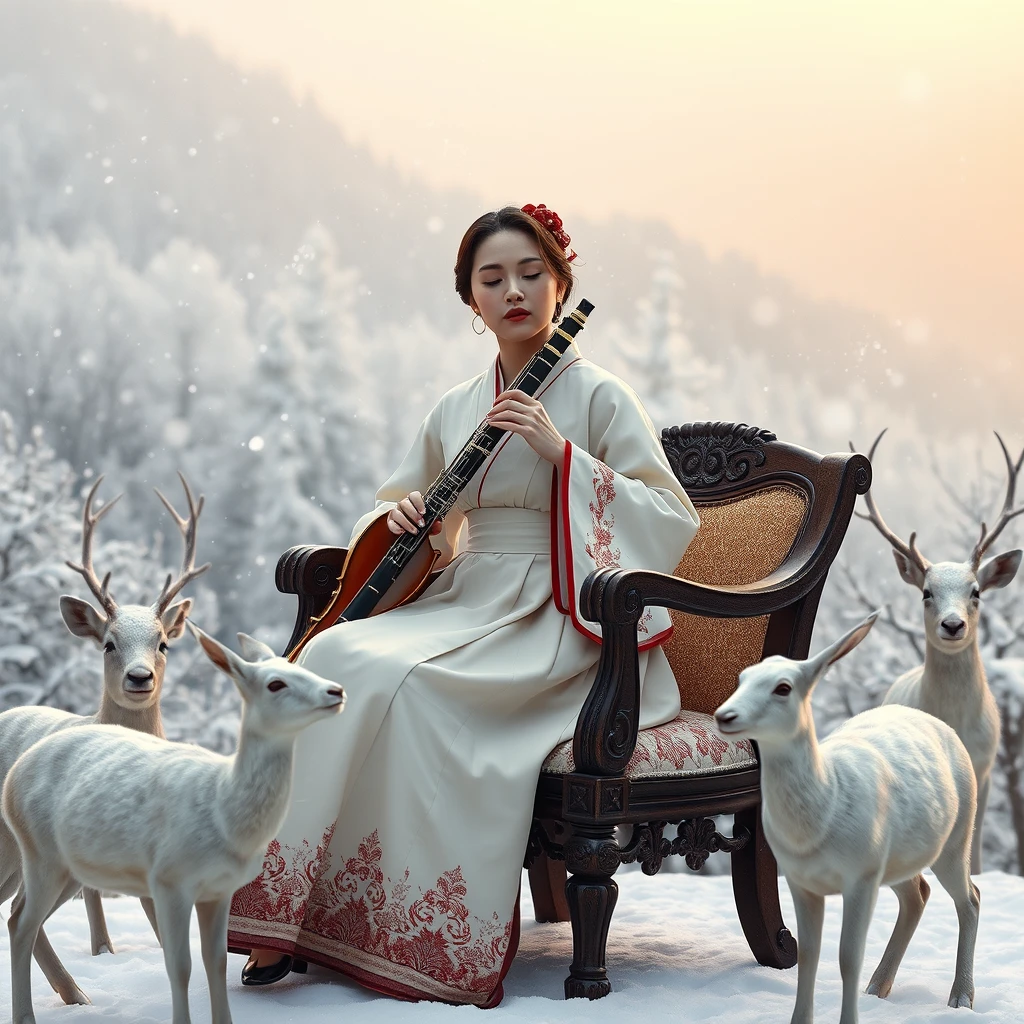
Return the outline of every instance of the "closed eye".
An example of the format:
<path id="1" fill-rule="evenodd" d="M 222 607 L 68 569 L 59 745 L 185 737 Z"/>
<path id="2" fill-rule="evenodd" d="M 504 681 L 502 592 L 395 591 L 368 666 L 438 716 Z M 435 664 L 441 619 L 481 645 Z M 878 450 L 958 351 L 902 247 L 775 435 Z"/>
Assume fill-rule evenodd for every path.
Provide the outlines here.
<path id="1" fill-rule="evenodd" d="M 495 279 L 497 280 L 481 282 L 487 287 L 493 287 L 499 284 L 501 284 L 503 279 Z M 540 271 L 529 275 L 523 275 L 523 280 L 535 280 L 541 276 L 541 272 Z"/>

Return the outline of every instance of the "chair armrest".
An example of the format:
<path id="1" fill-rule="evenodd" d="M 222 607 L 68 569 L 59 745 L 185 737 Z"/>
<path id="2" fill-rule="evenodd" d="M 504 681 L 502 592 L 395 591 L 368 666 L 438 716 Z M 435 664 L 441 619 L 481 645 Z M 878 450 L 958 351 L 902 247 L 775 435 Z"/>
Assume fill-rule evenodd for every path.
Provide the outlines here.
<path id="1" fill-rule="evenodd" d="M 298 595 L 298 608 L 295 624 L 284 654 L 290 652 L 306 632 L 311 618 L 320 614 L 325 610 L 335 589 L 348 552 L 347 548 L 309 545 L 299 545 L 288 549 L 279 559 L 276 570 L 275 581 L 279 592 Z"/>
<path id="2" fill-rule="evenodd" d="M 649 604 L 709 617 L 750 617 L 775 614 L 794 607 L 807 598 L 816 605 L 812 592 L 822 587 L 849 525 L 857 495 L 865 493 L 871 484 L 870 462 L 861 454 L 839 454 L 823 458 L 836 480 L 835 492 L 825 501 L 820 493 L 812 505 L 804 528 L 780 568 L 754 584 L 735 586 L 711 586 L 648 570 L 599 569 L 587 575 L 580 592 L 580 614 L 602 626 L 602 646 L 596 678 L 581 712 L 574 735 L 573 750 L 577 773 L 611 777 L 622 773 L 632 754 L 637 740 L 640 697 L 639 665 L 636 628 L 640 617 Z"/>

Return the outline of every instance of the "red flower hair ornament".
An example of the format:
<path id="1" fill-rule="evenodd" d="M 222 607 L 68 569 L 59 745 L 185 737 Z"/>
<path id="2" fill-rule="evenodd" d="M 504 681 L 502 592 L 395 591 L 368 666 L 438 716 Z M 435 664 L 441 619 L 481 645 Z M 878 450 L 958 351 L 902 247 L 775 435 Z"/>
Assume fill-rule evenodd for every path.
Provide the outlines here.
<path id="1" fill-rule="evenodd" d="M 554 211 L 549 209 L 543 204 L 536 205 L 528 204 L 521 208 L 522 212 L 532 217 L 539 222 L 552 233 L 563 251 L 568 250 L 567 262 L 571 262 L 577 258 L 577 254 L 569 248 L 571 238 L 563 229 L 563 223 L 559 215 Z"/>

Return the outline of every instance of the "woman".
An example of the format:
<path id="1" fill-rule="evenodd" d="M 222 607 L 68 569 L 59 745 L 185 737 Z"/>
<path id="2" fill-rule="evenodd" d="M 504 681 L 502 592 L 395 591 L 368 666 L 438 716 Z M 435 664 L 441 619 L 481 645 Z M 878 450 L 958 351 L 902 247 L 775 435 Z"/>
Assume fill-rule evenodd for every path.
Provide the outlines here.
<path id="1" fill-rule="evenodd" d="M 569 348 L 533 397 L 505 387 L 546 341 L 574 284 L 562 221 L 542 206 L 485 213 L 465 232 L 455 265 L 456 291 L 498 341 L 498 357 L 486 370 L 445 394 L 424 421 L 405 460 L 377 493 L 377 507 L 354 526 L 353 538 L 376 516 L 385 515 L 395 536 L 423 526 L 423 494 L 483 419 L 507 432 L 430 540 L 448 566 L 416 602 L 323 631 L 306 644 L 299 663 L 346 686 L 345 714 L 309 729 L 298 747 L 291 809 L 278 837 L 270 846 L 262 875 L 235 895 L 230 926 L 231 948 L 253 950 L 242 976 L 246 984 L 267 984 L 312 960 L 397 997 L 495 1006 L 518 941 L 518 889 L 539 770 L 549 750 L 570 736 L 596 672 L 601 627 L 581 618 L 578 589 L 589 571 L 606 565 L 672 570 L 697 529 L 697 515 L 665 459 L 659 440 L 637 397 L 624 383 Z M 679 711 L 678 689 L 659 645 L 672 629 L 665 609 L 649 609 L 639 625 L 643 728 L 671 720 Z M 461 531 L 466 530 L 464 550 L 453 557 Z"/>

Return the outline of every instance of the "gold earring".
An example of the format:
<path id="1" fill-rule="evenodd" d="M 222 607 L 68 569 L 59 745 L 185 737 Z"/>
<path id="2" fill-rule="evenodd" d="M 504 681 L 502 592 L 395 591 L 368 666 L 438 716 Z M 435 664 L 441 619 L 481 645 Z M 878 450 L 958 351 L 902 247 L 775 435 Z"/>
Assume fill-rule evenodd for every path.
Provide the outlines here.
<path id="1" fill-rule="evenodd" d="M 483 321 L 481 316 L 477 312 L 474 316 L 471 322 L 471 326 L 474 332 L 478 335 L 483 335 L 487 331 L 486 325 Z M 478 318 L 481 322 L 481 329 L 477 331 L 475 323 Z"/>

